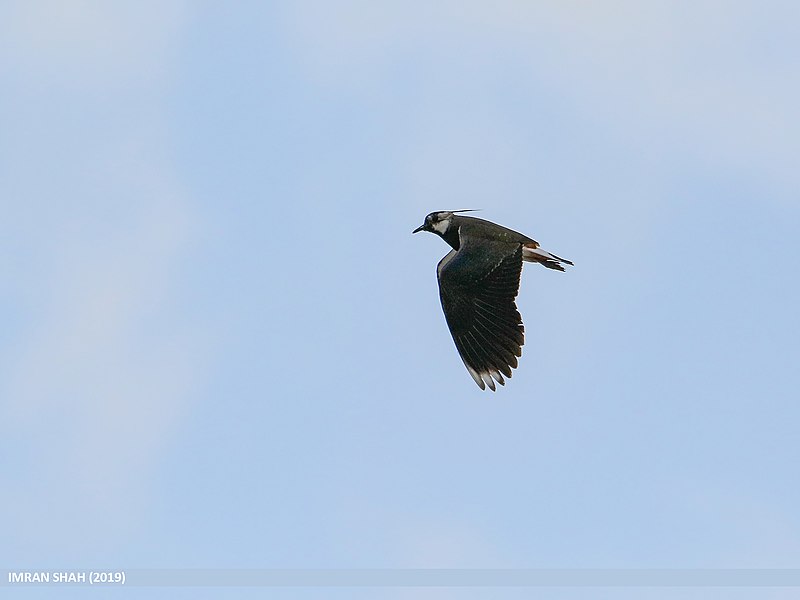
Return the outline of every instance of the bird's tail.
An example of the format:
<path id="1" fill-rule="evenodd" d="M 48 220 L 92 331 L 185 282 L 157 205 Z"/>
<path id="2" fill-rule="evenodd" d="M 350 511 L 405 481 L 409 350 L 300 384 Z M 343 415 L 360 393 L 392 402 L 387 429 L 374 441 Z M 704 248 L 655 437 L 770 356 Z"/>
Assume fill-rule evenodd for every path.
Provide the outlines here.
<path id="1" fill-rule="evenodd" d="M 548 268 L 561 271 L 565 271 L 564 264 L 574 266 L 572 262 L 557 256 L 539 248 L 538 243 L 533 243 L 523 244 L 523 248 L 522 257 L 524 261 L 531 262 L 537 262 Z"/>

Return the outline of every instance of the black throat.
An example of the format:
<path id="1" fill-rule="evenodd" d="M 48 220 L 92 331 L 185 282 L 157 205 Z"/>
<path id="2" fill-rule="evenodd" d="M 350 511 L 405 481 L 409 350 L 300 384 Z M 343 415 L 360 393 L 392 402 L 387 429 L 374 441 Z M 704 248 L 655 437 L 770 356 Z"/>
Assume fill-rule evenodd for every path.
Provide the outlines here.
<path id="1" fill-rule="evenodd" d="M 450 226 L 445 233 L 439 234 L 453 249 L 457 251 L 460 247 L 460 243 L 459 232 L 460 226 Z"/>

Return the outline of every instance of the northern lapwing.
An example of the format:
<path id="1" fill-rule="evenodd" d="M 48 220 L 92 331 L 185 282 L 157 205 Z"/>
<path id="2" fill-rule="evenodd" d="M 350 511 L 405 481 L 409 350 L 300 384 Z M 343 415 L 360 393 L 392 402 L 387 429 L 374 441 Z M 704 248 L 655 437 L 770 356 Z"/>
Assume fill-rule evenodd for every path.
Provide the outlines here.
<path id="1" fill-rule="evenodd" d="M 515 302 L 518 292 L 523 261 L 540 263 L 547 268 L 564 271 L 564 265 L 574 265 L 571 261 L 562 258 L 541 249 L 536 241 L 515 231 L 482 219 L 456 214 L 470 211 L 435 211 L 427 215 L 423 224 L 411 233 L 426 231 L 437 234 L 453 248 L 438 264 L 437 271 L 441 302 L 446 321 L 460 356 L 473 379 L 483 391 L 488 386 L 492 391 L 496 390 L 495 381 L 501 385 L 505 384 L 503 376 L 512 377 L 512 368 L 517 368 L 524 341 L 524 327 Z"/>

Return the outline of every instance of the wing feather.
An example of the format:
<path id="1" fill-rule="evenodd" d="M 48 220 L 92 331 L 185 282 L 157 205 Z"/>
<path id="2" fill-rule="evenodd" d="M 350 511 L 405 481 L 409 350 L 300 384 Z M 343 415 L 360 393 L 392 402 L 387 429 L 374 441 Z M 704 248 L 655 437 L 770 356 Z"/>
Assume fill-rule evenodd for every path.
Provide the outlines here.
<path id="1" fill-rule="evenodd" d="M 522 265 L 522 245 L 518 243 L 498 244 L 481 241 L 463 242 L 458 251 L 449 253 L 440 263 L 437 269 L 443 311 L 458 352 L 477 385 L 483 389 L 488 385 L 491 390 L 496 390 L 495 382 L 504 385 L 503 375 L 510 378 L 518 364 L 517 357 L 521 356 L 524 339 L 524 327 L 515 303 Z"/>

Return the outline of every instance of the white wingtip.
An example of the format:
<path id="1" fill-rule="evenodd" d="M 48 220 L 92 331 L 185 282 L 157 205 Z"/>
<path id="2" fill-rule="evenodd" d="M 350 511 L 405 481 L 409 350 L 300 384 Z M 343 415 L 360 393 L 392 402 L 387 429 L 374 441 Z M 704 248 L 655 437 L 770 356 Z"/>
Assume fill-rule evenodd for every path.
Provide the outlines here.
<path id="1" fill-rule="evenodd" d="M 477 385 L 483 390 L 485 390 L 485 384 L 482 378 L 478 373 L 478 372 L 465 362 L 465 366 Z"/>
<path id="2" fill-rule="evenodd" d="M 491 391 L 496 391 L 496 384 L 503 386 L 505 385 L 505 380 L 502 374 L 498 370 L 478 372 L 464 361 L 466 368 L 477 385 L 483 390 L 488 386 Z"/>

